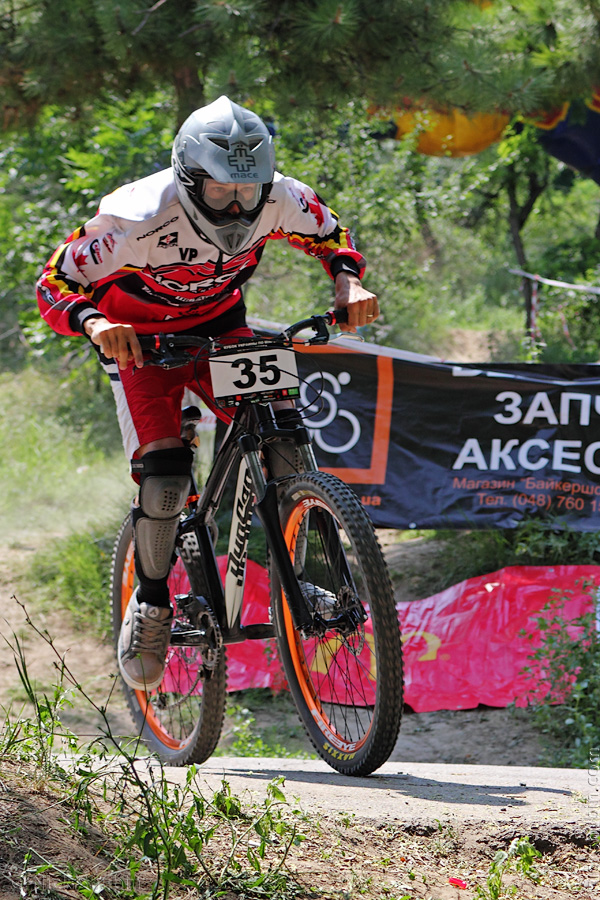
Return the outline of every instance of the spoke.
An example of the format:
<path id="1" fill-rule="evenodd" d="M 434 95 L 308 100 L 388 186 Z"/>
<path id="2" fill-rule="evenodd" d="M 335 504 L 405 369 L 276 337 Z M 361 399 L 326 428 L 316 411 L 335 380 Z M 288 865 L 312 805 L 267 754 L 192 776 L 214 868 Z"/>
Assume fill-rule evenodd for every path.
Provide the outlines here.
<path id="1" fill-rule="evenodd" d="M 343 636 L 332 630 L 323 637 L 302 641 L 307 677 L 331 728 L 344 740 L 349 742 L 363 739 L 370 727 L 373 715 L 372 691 L 377 689 L 374 676 L 373 653 L 366 636 L 365 622 L 352 635 Z M 302 571 L 299 578 L 336 597 L 340 603 L 344 598 L 347 609 L 369 598 L 361 597 L 356 584 L 356 577 L 362 586 L 366 584 L 349 538 L 332 515 L 321 509 L 313 509 L 307 516 L 302 548 Z M 315 606 L 319 608 L 319 592 L 314 591 Z"/>
<path id="2" fill-rule="evenodd" d="M 183 742 L 188 739 L 194 729 L 200 713 L 201 695 L 198 691 L 201 680 L 201 665 L 200 652 L 188 647 L 171 648 L 167 669 L 166 683 L 170 688 L 161 690 L 152 693 L 149 697 L 157 724 L 168 737 L 176 741 Z"/>

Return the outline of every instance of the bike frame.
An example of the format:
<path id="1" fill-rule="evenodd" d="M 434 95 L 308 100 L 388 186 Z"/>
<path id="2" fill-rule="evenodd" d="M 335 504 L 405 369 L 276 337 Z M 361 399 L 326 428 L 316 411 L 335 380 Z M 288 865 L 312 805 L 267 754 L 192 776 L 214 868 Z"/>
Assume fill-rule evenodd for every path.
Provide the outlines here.
<path id="1" fill-rule="evenodd" d="M 313 620 L 296 579 L 279 521 L 277 490 L 278 481 L 267 479 L 263 471 L 264 461 L 260 453 L 261 443 L 268 444 L 284 437 L 294 441 L 300 452 L 305 472 L 318 470 L 306 428 L 284 429 L 278 427 L 268 406 L 246 403 L 238 408 L 219 448 L 199 499 L 192 502 L 192 513 L 179 524 L 178 537 L 193 531 L 197 540 L 203 565 L 201 579 L 195 584 L 192 565 L 189 572 L 191 592 L 196 596 L 208 593 L 212 610 L 218 622 L 224 644 L 235 643 L 250 639 L 262 639 L 275 636 L 271 623 L 242 626 L 243 596 L 251 518 L 255 511 L 266 534 L 268 547 L 272 554 L 297 628 L 307 628 Z M 232 512 L 225 580 L 221 579 L 212 538 L 211 525 L 220 506 L 227 483 L 236 468 L 238 473 Z"/>

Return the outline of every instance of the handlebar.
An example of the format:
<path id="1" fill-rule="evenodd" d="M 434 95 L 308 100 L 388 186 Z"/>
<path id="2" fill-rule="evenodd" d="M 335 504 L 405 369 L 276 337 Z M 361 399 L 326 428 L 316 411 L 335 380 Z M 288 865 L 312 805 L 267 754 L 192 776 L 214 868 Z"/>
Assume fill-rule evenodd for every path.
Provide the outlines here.
<path id="1" fill-rule="evenodd" d="M 192 354 L 184 351 L 194 348 L 210 347 L 214 342 L 210 339 L 194 335 L 173 333 L 165 333 L 153 335 L 138 335 L 139 342 L 143 352 L 151 354 L 151 358 L 145 361 L 145 365 L 157 364 L 164 368 L 174 368 L 184 365 L 192 358 Z M 316 315 L 293 324 L 277 336 L 286 341 L 290 341 L 294 336 L 305 329 L 310 328 L 316 333 L 305 342 L 310 345 L 327 343 L 329 339 L 328 327 L 349 321 L 347 308 L 328 311 L 322 315 Z"/>

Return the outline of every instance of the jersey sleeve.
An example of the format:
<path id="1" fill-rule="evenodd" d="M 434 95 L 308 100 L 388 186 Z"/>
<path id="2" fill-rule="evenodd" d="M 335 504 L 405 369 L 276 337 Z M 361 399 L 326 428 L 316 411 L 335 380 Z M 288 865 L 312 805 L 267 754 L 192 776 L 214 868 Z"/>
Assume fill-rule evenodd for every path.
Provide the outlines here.
<path id="1" fill-rule="evenodd" d="M 128 265 L 131 255 L 126 232 L 115 218 L 100 213 L 85 225 L 75 230 L 49 259 L 37 284 L 37 296 L 40 313 L 49 326 L 58 333 L 66 335 L 82 334 L 85 319 L 93 315 L 100 315 L 94 301 L 94 285 Z"/>
<path id="2" fill-rule="evenodd" d="M 356 249 L 349 229 L 341 225 L 337 214 L 308 186 L 292 178 L 283 178 L 285 189 L 284 212 L 281 225 L 271 236 L 275 238 L 285 238 L 291 245 L 320 260 L 327 274 L 333 279 L 341 271 L 346 271 L 357 275 L 362 278 L 366 265 L 365 259 Z"/>

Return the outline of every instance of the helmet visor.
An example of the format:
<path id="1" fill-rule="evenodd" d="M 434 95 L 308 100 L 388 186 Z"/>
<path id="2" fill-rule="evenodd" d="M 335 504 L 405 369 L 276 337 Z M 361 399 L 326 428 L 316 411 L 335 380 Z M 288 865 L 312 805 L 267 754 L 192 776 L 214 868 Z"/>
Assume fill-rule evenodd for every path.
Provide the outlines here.
<path id="1" fill-rule="evenodd" d="M 224 212 L 233 204 L 237 204 L 241 210 L 250 213 L 259 205 L 262 196 L 264 185 L 260 183 L 223 183 L 208 179 L 203 179 L 200 191 L 200 198 L 207 207 L 217 212 Z"/>

